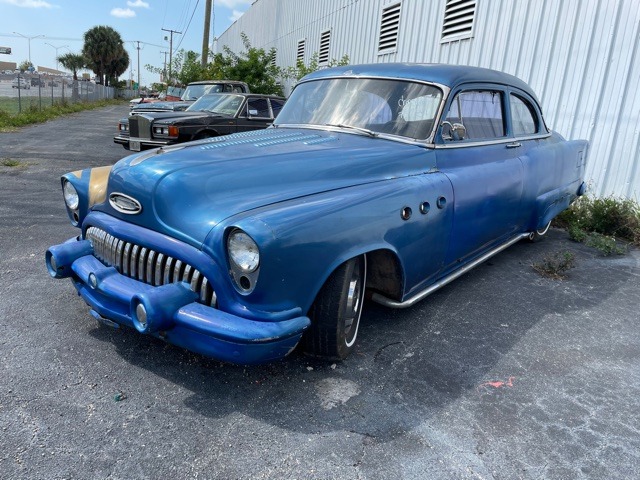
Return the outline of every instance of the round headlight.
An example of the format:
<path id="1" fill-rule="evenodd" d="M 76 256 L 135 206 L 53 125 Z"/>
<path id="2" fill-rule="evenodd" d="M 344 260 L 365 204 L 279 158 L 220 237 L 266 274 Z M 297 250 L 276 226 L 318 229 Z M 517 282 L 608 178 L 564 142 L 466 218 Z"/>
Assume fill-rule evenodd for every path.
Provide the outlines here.
<path id="1" fill-rule="evenodd" d="M 240 269 L 246 273 L 254 272 L 258 268 L 260 256 L 258 246 L 249 235 L 239 230 L 236 230 L 229 235 L 228 242 L 228 251 L 231 261 Z"/>
<path id="2" fill-rule="evenodd" d="M 64 184 L 63 189 L 64 200 L 67 206 L 71 210 L 77 210 L 79 203 L 79 199 L 77 191 L 73 185 L 66 179 Z"/>

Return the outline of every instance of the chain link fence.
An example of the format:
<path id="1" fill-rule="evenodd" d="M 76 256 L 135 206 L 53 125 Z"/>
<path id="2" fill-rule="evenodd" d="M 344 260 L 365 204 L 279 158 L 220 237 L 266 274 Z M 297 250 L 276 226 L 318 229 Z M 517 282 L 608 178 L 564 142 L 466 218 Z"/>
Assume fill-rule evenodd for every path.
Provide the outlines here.
<path id="1" fill-rule="evenodd" d="M 96 84 L 90 81 L 82 80 L 75 81 L 71 78 L 58 76 L 39 74 L 1 74 L 0 79 L 0 110 L 10 114 L 14 114 L 33 109 L 41 109 L 58 104 L 82 102 L 89 102 L 117 98 L 134 98 L 138 96 L 138 90 L 122 89 L 117 89 Z"/>

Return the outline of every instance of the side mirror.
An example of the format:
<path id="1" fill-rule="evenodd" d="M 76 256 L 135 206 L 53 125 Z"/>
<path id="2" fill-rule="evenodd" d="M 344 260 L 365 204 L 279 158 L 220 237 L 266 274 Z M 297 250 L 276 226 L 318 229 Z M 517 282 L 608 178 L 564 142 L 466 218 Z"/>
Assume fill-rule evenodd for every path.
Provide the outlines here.
<path id="1" fill-rule="evenodd" d="M 443 139 L 457 141 L 464 140 L 466 136 L 466 127 L 461 123 L 452 123 L 448 121 L 445 121 L 441 123 L 442 129 L 442 135 Z M 444 129 L 447 127 L 448 132 Z"/>

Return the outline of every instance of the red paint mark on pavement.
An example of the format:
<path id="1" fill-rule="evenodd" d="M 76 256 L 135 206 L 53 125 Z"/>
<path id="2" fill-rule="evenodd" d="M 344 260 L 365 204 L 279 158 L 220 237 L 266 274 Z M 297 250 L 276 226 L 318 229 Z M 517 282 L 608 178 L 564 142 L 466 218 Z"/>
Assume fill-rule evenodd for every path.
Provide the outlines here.
<path id="1" fill-rule="evenodd" d="M 485 382 L 481 384 L 477 387 L 478 392 L 482 388 L 486 389 L 489 387 L 498 388 L 509 387 L 509 388 L 513 387 L 513 383 L 516 377 L 510 376 L 506 382 L 504 381 L 495 381 Z"/>

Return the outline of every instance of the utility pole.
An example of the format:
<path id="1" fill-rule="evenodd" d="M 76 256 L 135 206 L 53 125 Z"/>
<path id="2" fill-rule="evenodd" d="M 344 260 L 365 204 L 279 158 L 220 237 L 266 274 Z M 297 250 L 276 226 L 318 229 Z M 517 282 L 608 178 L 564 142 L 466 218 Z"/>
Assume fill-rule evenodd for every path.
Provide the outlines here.
<path id="1" fill-rule="evenodd" d="M 163 76 L 162 81 L 165 82 L 167 81 L 167 54 L 170 52 L 162 51 L 159 53 L 164 54 L 164 61 Z"/>
<path id="2" fill-rule="evenodd" d="M 138 65 L 137 70 L 138 68 L 137 77 L 138 89 L 140 89 L 140 41 L 135 41 L 137 44 L 137 63 Z"/>
<path id="3" fill-rule="evenodd" d="M 182 34 L 182 32 L 176 31 L 171 29 L 167 29 L 161 28 L 162 31 L 165 31 L 170 32 L 170 40 L 169 61 L 169 81 L 171 80 L 172 76 L 171 68 L 173 67 L 171 65 L 172 61 L 172 43 L 173 35 L 174 33 L 178 34 Z"/>
<path id="4" fill-rule="evenodd" d="M 202 46 L 202 50 L 201 65 L 203 69 L 207 66 L 208 53 L 208 48 L 210 32 L 210 26 L 212 6 L 213 0 L 206 0 L 205 8 L 204 23 L 203 39 Z"/>

